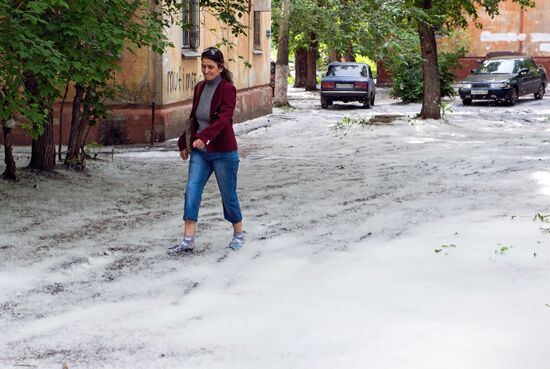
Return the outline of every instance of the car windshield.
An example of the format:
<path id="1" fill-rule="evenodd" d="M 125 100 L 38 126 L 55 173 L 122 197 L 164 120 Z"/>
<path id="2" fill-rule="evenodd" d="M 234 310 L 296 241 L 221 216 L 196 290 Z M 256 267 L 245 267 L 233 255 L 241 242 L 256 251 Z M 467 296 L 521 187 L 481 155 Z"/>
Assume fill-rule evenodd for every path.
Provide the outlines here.
<path id="1" fill-rule="evenodd" d="M 367 69 L 365 65 L 349 64 L 343 65 L 329 65 L 326 76 L 358 76 L 367 77 L 368 75 Z"/>
<path id="2" fill-rule="evenodd" d="M 517 73 L 517 65 L 516 60 L 487 60 L 482 63 L 476 74 L 508 74 Z"/>

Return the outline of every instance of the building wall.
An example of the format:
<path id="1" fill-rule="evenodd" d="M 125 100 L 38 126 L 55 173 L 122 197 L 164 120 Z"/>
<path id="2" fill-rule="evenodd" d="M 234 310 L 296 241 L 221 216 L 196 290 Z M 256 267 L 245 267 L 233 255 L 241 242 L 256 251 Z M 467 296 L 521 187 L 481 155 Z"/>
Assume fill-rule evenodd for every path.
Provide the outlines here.
<path id="1" fill-rule="evenodd" d="M 524 31 L 528 38 L 529 43 L 524 43 L 521 51 L 536 57 L 545 57 L 550 58 L 550 0 L 536 0 L 536 9 L 527 11 L 524 18 Z"/>
<path id="2" fill-rule="evenodd" d="M 115 74 L 115 79 L 122 88 L 122 92 L 117 101 L 118 104 L 139 104 L 137 105 L 149 104 L 158 99 L 157 94 L 157 89 L 155 75 L 157 67 L 157 56 L 148 48 L 140 48 L 131 51 L 125 51 L 122 56 L 121 63 L 122 71 Z"/>
<path id="3" fill-rule="evenodd" d="M 471 23 L 468 29 L 469 43 L 468 57 L 477 57 L 484 56 L 487 52 L 505 50 L 516 51 L 536 57 L 550 57 L 550 25 L 548 21 L 550 12 L 550 0 L 537 0 L 534 8 L 523 8 L 509 0 L 500 5 L 500 14 L 492 19 L 484 12 L 480 12 L 479 20 L 483 26 L 480 30 Z"/>

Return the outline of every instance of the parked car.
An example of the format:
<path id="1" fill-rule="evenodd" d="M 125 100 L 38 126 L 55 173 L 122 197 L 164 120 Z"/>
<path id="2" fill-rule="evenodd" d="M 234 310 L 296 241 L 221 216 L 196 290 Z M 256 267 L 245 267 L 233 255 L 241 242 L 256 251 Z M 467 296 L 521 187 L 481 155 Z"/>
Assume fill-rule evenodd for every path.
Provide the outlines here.
<path id="1" fill-rule="evenodd" d="M 375 84 L 370 66 L 364 63 L 346 62 L 334 62 L 329 64 L 327 71 L 321 82 L 321 105 L 324 110 L 334 103 L 334 101 L 351 102 L 353 101 L 362 103 L 366 108 L 370 108 L 375 103 Z"/>
<path id="2" fill-rule="evenodd" d="M 511 55 L 512 56 L 499 56 L 490 58 L 483 61 L 478 69 L 472 70 L 472 74 L 462 81 L 459 85 L 459 95 L 464 105 L 470 105 L 473 100 L 492 100 L 502 102 L 506 102 L 510 105 L 515 105 L 521 95 L 533 94 L 535 99 L 543 99 L 548 81 L 547 73 L 542 65 L 536 65 L 531 57 Z"/>

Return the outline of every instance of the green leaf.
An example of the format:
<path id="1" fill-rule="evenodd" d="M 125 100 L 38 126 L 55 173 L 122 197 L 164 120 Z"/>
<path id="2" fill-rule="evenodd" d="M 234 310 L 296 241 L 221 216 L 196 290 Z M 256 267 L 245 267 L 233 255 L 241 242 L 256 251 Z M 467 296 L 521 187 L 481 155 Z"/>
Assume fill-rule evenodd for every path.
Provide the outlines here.
<path id="1" fill-rule="evenodd" d="M 500 247 L 499 249 L 495 250 L 496 255 L 497 254 L 501 254 L 502 255 L 508 251 L 510 247 L 504 246 Z"/>
<path id="2" fill-rule="evenodd" d="M 545 215 L 540 213 L 536 213 L 533 219 L 533 221 L 540 220 L 538 221 L 545 222 L 549 222 L 550 216 L 550 215 Z"/>

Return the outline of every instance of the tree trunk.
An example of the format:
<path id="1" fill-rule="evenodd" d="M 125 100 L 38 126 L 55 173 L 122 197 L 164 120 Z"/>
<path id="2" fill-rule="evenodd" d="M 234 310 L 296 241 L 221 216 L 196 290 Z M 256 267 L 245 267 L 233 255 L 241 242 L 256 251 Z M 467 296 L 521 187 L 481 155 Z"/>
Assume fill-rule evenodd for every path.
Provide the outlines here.
<path id="1" fill-rule="evenodd" d="M 52 171 L 55 169 L 56 157 L 54 141 L 53 118 L 54 117 L 50 106 L 48 110 L 46 121 L 44 125 L 44 130 L 42 135 L 32 141 L 32 147 L 31 160 L 29 166 L 31 168 L 43 171 Z"/>
<path id="2" fill-rule="evenodd" d="M 294 87 L 297 88 L 305 87 L 306 83 L 307 75 L 307 50 L 301 47 L 295 50 L 295 80 Z"/>
<path id="3" fill-rule="evenodd" d="M 43 132 L 37 139 L 33 139 L 32 144 L 31 158 L 29 166 L 31 168 L 43 171 L 53 171 L 55 168 L 55 148 L 54 141 L 53 118 L 53 102 L 49 102 L 40 96 L 39 81 L 32 75 L 25 78 L 25 86 L 30 93 L 40 102 L 43 111 L 47 112 L 46 120 L 43 126 Z"/>
<path id="4" fill-rule="evenodd" d="M 273 106 L 289 106 L 287 92 L 288 86 L 288 77 L 289 69 L 288 65 L 289 57 L 289 24 L 290 4 L 289 0 L 281 0 L 280 11 L 281 21 L 279 27 L 279 33 L 277 49 L 276 74 L 275 77 L 275 94 L 273 102 Z"/>
<path id="5" fill-rule="evenodd" d="M 62 155 L 63 131 L 63 117 L 64 107 L 66 100 L 68 92 L 69 86 L 69 82 L 67 82 L 64 93 L 64 95 L 61 102 L 59 116 L 59 132 L 58 153 L 58 159 L 60 163 L 62 159 L 61 155 Z"/>
<path id="6" fill-rule="evenodd" d="M 2 175 L 2 178 L 10 180 L 16 180 L 16 165 L 13 156 L 12 146 L 11 139 L 11 133 L 12 127 L 8 120 L 2 125 L 3 129 L 4 141 L 5 156 L 4 161 L 6 165 L 6 169 Z"/>
<path id="7" fill-rule="evenodd" d="M 86 160 L 84 149 L 85 142 L 87 135 L 85 135 L 86 129 L 89 125 L 89 115 L 85 112 L 89 112 L 90 108 L 89 104 L 84 103 L 83 108 L 84 112 L 81 117 L 79 126 L 78 131 L 77 143 L 80 156 L 79 164 L 82 169 L 85 165 L 85 158 Z"/>
<path id="8" fill-rule="evenodd" d="M 354 49 L 351 40 L 347 40 L 347 45 L 345 53 L 343 57 L 345 62 L 356 62 Z"/>
<path id="9" fill-rule="evenodd" d="M 440 108 L 441 96 L 440 77 L 438 64 L 437 49 L 434 27 L 422 21 L 418 26 L 418 32 L 420 40 L 423 74 L 423 94 L 422 109 L 420 115 L 421 119 L 441 119 L 441 114 Z M 423 0 L 423 9 L 430 9 L 432 6 L 432 0 Z"/>
<path id="10" fill-rule="evenodd" d="M 65 164 L 69 165 L 78 163 L 78 159 L 79 153 L 80 148 L 78 142 L 78 138 L 79 128 L 81 120 L 81 112 L 82 102 L 85 90 L 82 85 L 77 84 L 75 87 L 75 95 L 73 99 L 70 132 L 68 144 L 67 152 L 65 160 Z"/>
<path id="11" fill-rule="evenodd" d="M 336 49 L 332 48 L 331 48 L 329 52 L 329 62 L 339 62 L 342 60 L 342 56 Z"/>
<path id="12" fill-rule="evenodd" d="M 316 76 L 317 69 L 318 47 L 317 34 L 312 31 L 311 36 L 310 46 L 307 51 L 307 70 L 306 91 L 317 91 L 317 74 Z"/>

